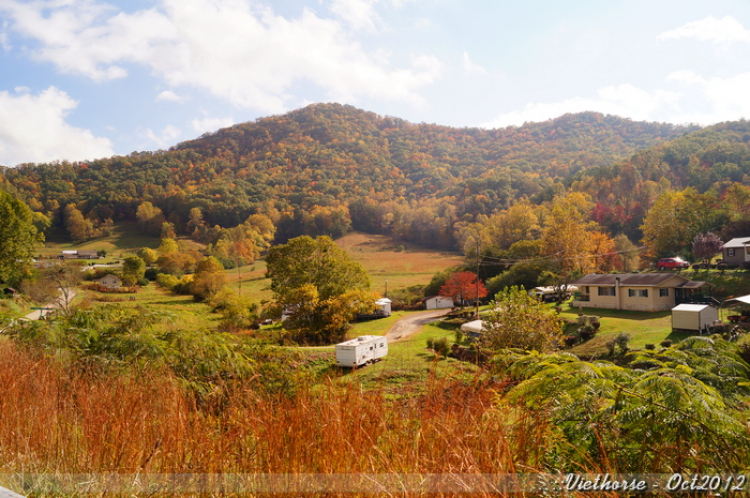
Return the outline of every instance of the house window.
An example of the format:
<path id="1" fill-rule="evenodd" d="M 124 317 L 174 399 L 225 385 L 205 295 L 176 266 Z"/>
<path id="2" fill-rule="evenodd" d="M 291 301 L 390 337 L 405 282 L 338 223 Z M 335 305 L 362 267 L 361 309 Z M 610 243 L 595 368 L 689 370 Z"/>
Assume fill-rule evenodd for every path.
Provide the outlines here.
<path id="1" fill-rule="evenodd" d="M 735 256 L 735 249 L 731 248 L 726 250 L 728 251 L 727 255 L 730 256 Z"/>
<path id="2" fill-rule="evenodd" d="M 668 297 L 669 295 L 669 289 L 667 288 L 661 288 L 663 289 L 659 289 L 659 296 L 662 297 Z"/>
<path id="3" fill-rule="evenodd" d="M 598 287 L 598 295 L 601 296 L 615 296 L 615 288 L 613 287 Z"/>
<path id="4" fill-rule="evenodd" d="M 648 297 L 648 290 L 646 289 L 629 289 L 628 292 L 629 297 Z"/>

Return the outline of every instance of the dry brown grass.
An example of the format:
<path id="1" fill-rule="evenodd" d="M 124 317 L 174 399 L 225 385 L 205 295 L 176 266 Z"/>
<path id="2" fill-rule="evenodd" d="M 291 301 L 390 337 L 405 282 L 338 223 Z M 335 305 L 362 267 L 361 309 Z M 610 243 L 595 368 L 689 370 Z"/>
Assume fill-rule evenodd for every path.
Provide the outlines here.
<path id="1" fill-rule="evenodd" d="M 470 385 L 431 381 L 426 395 L 389 400 L 380 392 L 363 392 L 357 387 L 342 387 L 333 381 L 313 389 L 300 388 L 296 396 L 267 393 L 257 387 L 257 380 L 225 388 L 199 406 L 171 375 L 158 371 L 113 377 L 100 377 L 62 369 L 55 360 L 34 356 L 5 342 L 0 345 L 0 473 L 26 472 L 49 475 L 90 472 L 147 473 L 303 473 L 332 474 L 356 472 L 373 473 L 497 473 L 532 472 L 539 469 L 551 429 L 539 420 L 522 419 L 513 421 L 509 414 L 500 412 L 493 402 L 496 386 L 480 383 Z"/>

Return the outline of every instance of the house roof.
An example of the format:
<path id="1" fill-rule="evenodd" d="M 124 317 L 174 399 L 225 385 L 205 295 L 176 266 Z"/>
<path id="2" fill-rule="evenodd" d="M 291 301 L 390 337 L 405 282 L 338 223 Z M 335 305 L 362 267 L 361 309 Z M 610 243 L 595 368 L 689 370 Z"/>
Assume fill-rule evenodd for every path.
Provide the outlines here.
<path id="1" fill-rule="evenodd" d="M 571 283 L 579 286 L 583 285 L 600 286 L 616 286 L 616 279 L 619 279 L 621 286 L 658 286 L 675 277 L 677 277 L 683 280 L 681 287 L 691 281 L 685 277 L 672 273 L 644 273 L 640 274 L 592 274 L 584 275 Z"/>
<path id="2" fill-rule="evenodd" d="M 743 237 L 741 238 L 735 238 L 731 240 L 724 244 L 723 248 L 727 249 L 728 248 L 743 248 L 746 244 L 750 244 L 750 237 Z"/>
<path id="3" fill-rule="evenodd" d="M 672 307 L 672 311 L 680 311 L 699 312 L 704 310 L 710 306 L 706 304 L 695 304 L 683 303 L 685 304 L 680 304 L 673 308 Z"/>
<path id="4" fill-rule="evenodd" d="M 432 296 L 422 298 L 418 301 L 423 302 L 436 298 L 447 299 L 453 299 L 450 297 L 435 295 L 434 295 Z"/>

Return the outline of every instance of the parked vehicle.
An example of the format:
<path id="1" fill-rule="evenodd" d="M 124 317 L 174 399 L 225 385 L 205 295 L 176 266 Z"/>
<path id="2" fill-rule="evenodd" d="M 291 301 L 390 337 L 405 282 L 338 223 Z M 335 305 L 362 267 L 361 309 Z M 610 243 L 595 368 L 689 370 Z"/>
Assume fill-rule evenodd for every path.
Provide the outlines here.
<path id="1" fill-rule="evenodd" d="M 658 269 L 662 271 L 666 269 L 685 269 L 690 267 L 690 263 L 678 257 L 672 258 L 664 258 L 659 260 L 657 265 Z"/>
<path id="2" fill-rule="evenodd" d="M 388 351 L 388 345 L 386 337 L 382 336 L 365 335 L 336 345 L 336 358 L 338 366 L 353 368 L 372 363 L 387 355 Z"/>

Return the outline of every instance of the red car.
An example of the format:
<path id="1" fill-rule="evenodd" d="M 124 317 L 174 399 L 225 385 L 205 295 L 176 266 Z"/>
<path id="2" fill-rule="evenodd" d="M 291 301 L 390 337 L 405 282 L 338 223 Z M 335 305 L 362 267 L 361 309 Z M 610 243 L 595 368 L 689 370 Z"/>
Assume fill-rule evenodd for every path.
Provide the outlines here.
<path id="1" fill-rule="evenodd" d="M 659 260 L 657 265 L 659 270 L 672 269 L 684 269 L 690 267 L 690 263 L 678 257 L 673 258 L 664 258 Z"/>

